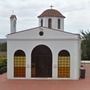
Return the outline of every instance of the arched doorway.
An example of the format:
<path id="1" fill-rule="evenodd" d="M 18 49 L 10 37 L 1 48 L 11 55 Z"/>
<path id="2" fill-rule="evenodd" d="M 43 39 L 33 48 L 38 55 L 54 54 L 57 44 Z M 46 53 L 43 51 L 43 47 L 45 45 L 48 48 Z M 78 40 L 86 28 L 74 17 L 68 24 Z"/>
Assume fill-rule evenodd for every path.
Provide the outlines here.
<path id="1" fill-rule="evenodd" d="M 69 78 L 70 76 L 70 55 L 68 51 L 66 50 L 61 50 L 63 51 L 59 52 L 58 57 L 58 77 L 61 78 Z"/>
<path id="2" fill-rule="evenodd" d="M 31 77 L 40 77 L 38 78 L 42 77 L 40 78 L 45 77 L 52 77 L 52 53 L 49 47 L 48 47 L 44 45 L 38 45 L 40 46 L 36 46 L 33 50 L 31 56 Z"/>
<path id="3" fill-rule="evenodd" d="M 17 50 L 14 55 L 14 77 L 25 77 L 26 65 L 26 57 L 24 51 L 20 50 Z"/>

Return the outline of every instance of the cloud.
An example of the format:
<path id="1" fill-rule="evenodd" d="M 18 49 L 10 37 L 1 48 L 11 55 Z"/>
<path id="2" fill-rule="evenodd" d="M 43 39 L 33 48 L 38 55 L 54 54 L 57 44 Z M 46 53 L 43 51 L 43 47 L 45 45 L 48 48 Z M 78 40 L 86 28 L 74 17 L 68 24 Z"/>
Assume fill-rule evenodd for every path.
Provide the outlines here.
<path id="1" fill-rule="evenodd" d="M 82 30 L 86 30 L 90 29 L 90 10 L 88 10 L 84 9 L 84 10 L 72 12 L 70 12 L 66 14 L 65 25 L 65 30 L 68 31 L 76 33 L 80 33 L 81 30 L 84 29 Z"/>
<path id="2" fill-rule="evenodd" d="M 89 17 L 90 15 L 90 0 L 44 0 L 46 1 L 38 0 L 39 1 L 35 0 L 12 0 L 14 1 L 10 0 L 0 0 L 0 23 L 3 23 L 0 26 L 0 34 L 1 32 L 0 36 L 5 36 L 5 34 L 9 33 L 10 29 L 9 31 L 9 18 L 11 14 L 16 14 L 18 19 L 17 22 L 17 27 L 18 31 L 21 30 L 33 27 L 38 26 L 38 21 L 37 16 L 42 13 L 45 9 L 50 8 L 49 6 L 52 4 L 54 7 L 52 8 L 58 9 L 62 14 L 66 16 L 65 23 L 65 30 L 68 31 L 68 30 L 72 32 L 77 32 L 82 28 L 86 29 L 87 28 L 88 30 L 90 23 Z M 12 13 L 12 10 L 14 10 L 14 13 Z"/>
<path id="3" fill-rule="evenodd" d="M 74 3 L 76 2 L 72 2 L 72 5 L 71 3 L 67 5 L 64 7 L 63 8 L 64 12 L 69 12 L 80 11 L 86 9 L 90 9 L 90 2 L 88 0 L 84 1 L 86 0 L 82 0 L 82 2 L 81 2 L 78 0 L 79 2 Z"/>

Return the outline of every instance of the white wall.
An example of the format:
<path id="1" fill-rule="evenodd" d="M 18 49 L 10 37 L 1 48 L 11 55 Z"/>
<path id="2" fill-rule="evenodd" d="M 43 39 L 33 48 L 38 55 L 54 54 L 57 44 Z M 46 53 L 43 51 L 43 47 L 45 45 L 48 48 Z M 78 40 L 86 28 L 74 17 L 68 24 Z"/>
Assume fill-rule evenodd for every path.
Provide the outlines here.
<path id="1" fill-rule="evenodd" d="M 13 74 L 14 76 L 13 66 L 14 68 L 13 64 L 14 66 L 13 61 L 14 63 L 13 58 L 13 56 L 15 52 L 15 51 L 20 49 L 24 51 L 26 55 L 26 79 L 31 79 L 31 53 L 33 49 L 34 48 L 38 45 L 45 45 L 49 47 L 51 49 L 53 58 L 53 63 L 52 68 L 53 66 L 52 70 L 53 68 L 52 72 L 53 71 L 52 79 L 58 79 L 58 70 L 57 72 L 58 68 L 58 54 L 61 50 L 65 49 L 65 50 L 69 51 L 71 57 L 69 58 L 71 59 L 70 62 L 70 68 L 71 66 L 70 73 L 70 78 L 68 79 L 78 80 L 79 78 L 80 58 L 80 48 L 79 44 L 80 46 L 80 41 L 76 40 L 57 40 L 59 39 L 55 40 L 51 39 L 39 40 L 34 39 L 32 40 L 8 40 L 7 46 L 8 50 L 7 49 L 8 57 L 8 64 L 7 73 L 8 79 L 14 79 Z"/>
<path id="2" fill-rule="evenodd" d="M 17 21 L 16 17 L 12 18 L 10 20 L 10 26 L 11 32 L 9 33 L 15 33 L 16 31 L 16 19 Z"/>
<path id="3" fill-rule="evenodd" d="M 79 39 L 79 35 L 78 34 L 74 34 L 67 32 L 55 29 L 50 29 L 42 27 L 38 27 L 36 28 L 30 29 L 18 32 L 17 32 L 13 34 L 9 34 L 7 37 L 8 39 L 19 40 L 25 39 L 26 40 L 30 40 L 28 39 L 32 40 L 30 39 L 35 40 L 33 39 L 37 40 L 36 39 L 38 40 L 43 39 L 43 40 L 47 39 L 51 40 L 51 39 L 55 40 L 59 39 L 57 40 L 62 40 L 60 39 L 64 40 L 62 39 L 67 40 L 76 40 L 74 39 L 78 40 Z M 40 32 L 43 31 L 44 35 L 42 36 L 39 35 L 39 31 Z"/>
<path id="4" fill-rule="evenodd" d="M 64 18 L 56 17 L 43 17 L 39 18 L 39 27 L 41 24 L 41 19 L 43 19 L 43 27 L 48 27 L 48 19 L 51 18 L 52 20 L 52 27 L 53 29 L 57 29 L 63 31 L 64 31 Z M 61 21 L 61 27 L 62 28 L 58 29 L 58 19 L 62 20 Z"/>

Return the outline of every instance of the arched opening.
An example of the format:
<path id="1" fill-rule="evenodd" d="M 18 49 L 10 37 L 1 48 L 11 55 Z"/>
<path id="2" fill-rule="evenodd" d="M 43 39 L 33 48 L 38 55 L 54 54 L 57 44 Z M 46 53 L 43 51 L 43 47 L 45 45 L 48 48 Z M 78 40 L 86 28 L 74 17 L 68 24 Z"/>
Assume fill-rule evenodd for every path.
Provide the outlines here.
<path id="1" fill-rule="evenodd" d="M 41 27 L 43 27 L 43 19 L 41 19 Z"/>
<path id="2" fill-rule="evenodd" d="M 26 57 L 24 51 L 20 50 L 17 50 L 14 55 L 14 77 L 25 77 L 25 72 L 26 74 L 25 70 L 26 72 Z"/>
<path id="3" fill-rule="evenodd" d="M 58 21 L 58 29 L 62 28 L 60 26 L 61 22 L 59 18 Z"/>
<path id="4" fill-rule="evenodd" d="M 38 45 L 40 46 L 36 46 L 33 50 L 31 56 L 31 77 L 37 77 L 41 78 L 44 77 L 42 78 L 47 77 L 52 77 L 52 53 L 49 47 L 48 47 L 44 45 Z"/>
<path id="5" fill-rule="evenodd" d="M 52 28 L 52 19 L 49 18 L 48 21 L 48 28 Z"/>
<path id="6" fill-rule="evenodd" d="M 69 78 L 70 76 L 70 55 L 68 51 L 65 50 L 61 50 L 63 51 L 59 52 L 58 57 L 58 77 L 61 78 Z"/>

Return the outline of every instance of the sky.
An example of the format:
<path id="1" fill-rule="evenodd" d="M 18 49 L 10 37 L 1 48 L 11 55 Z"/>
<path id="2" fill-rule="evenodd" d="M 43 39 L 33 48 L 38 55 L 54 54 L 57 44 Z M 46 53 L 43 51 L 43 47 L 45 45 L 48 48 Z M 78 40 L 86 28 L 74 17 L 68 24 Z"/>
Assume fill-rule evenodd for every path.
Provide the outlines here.
<path id="1" fill-rule="evenodd" d="M 90 31 L 90 0 L 42 0 L 44 1 L 40 0 L 0 0 L 0 38 L 5 38 L 6 36 L 6 35 L 10 33 L 10 17 L 13 13 L 14 14 L 17 16 L 17 31 L 25 30 L 31 28 L 40 26 L 39 25 L 37 16 L 39 16 L 44 10 L 45 12 L 45 10 L 50 8 L 50 5 L 53 5 L 54 6 L 53 9 L 57 9 L 59 11 L 66 17 L 65 19 L 64 26 L 64 30 L 68 32 L 75 33 L 79 33 L 83 30 L 86 31 Z"/>

